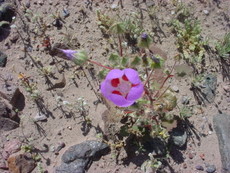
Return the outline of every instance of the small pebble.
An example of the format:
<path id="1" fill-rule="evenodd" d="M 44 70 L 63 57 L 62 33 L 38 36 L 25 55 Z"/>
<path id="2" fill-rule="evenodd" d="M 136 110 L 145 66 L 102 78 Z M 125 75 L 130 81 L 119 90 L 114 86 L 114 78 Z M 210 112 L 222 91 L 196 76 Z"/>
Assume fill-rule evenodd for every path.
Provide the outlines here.
<path id="1" fill-rule="evenodd" d="M 193 159 L 194 158 L 194 154 L 193 153 L 189 153 L 188 155 L 189 159 Z"/>
<path id="2" fill-rule="evenodd" d="M 51 152 L 55 152 L 56 149 L 55 146 L 51 145 L 53 146 L 50 146 L 50 150 Z"/>
<path id="3" fill-rule="evenodd" d="M 41 113 L 37 113 L 37 115 L 33 118 L 35 122 L 39 121 L 43 121 L 48 119 L 47 118 L 46 115 L 45 115 Z"/>
<path id="4" fill-rule="evenodd" d="M 190 98 L 187 96 L 182 96 L 181 101 L 181 103 L 185 105 L 189 104 Z"/>
<path id="5" fill-rule="evenodd" d="M 184 170 L 185 169 L 187 168 L 187 164 L 185 162 L 183 165 Z"/>
<path id="6" fill-rule="evenodd" d="M 172 86 L 171 89 L 175 92 L 179 92 L 179 88 L 176 86 Z"/>
<path id="7" fill-rule="evenodd" d="M 42 0 L 38 1 L 39 6 L 40 5 L 43 5 L 44 4 L 43 0 Z"/>
<path id="8" fill-rule="evenodd" d="M 198 170 L 203 171 L 204 170 L 203 166 L 199 165 L 198 164 L 195 168 Z"/>
<path id="9" fill-rule="evenodd" d="M 213 173 L 217 170 L 216 169 L 215 165 L 207 165 L 206 168 L 207 168 L 206 171 L 208 173 Z"/>
<path id="10" fill-rule="evenodd" d="M 72 127 L 70 126 L 66 127 L 70 130 L 72 130 Z"/>
<path id="11" fill-rule="evenodd" d="M 64 8 L 63 10 L 63 14 L 62 14 L 64 18 L 68 17 L 70 14 L 68 10 Z"/>
<path id="12" fill-rule="evenodd" d="M 203 12 L 205 15 L 209 15 L 209 11 L 207 10 L 203 10 Z"/>
<path id="13" fill-rule="evenodd" d="M 30 1 L 27 1 L 25 5 L 27 7 L 25 8 L 30 8 Z"/>
<path id="14" fill-rule="evenodd" d="M 63 148 L 65 147 L 65 143 L 63 142 L 59 143 L 58 144 L 58 145 L 55 150 L 55 154 L 59 154 L 59 151 Z"/>
<path id="15" fill-rule="evenodd" d="M 117 4 L 112 4 L 111 7 L 111 9 L 116 9 L 117 8 Z"/>

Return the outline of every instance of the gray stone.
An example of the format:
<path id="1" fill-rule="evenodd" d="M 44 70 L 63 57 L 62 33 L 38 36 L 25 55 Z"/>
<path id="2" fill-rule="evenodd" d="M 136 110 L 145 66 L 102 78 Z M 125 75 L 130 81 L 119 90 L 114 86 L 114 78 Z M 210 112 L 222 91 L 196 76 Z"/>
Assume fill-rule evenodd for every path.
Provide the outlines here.
<path id="1" fill-rule="evenodd" d="M 7 55 L 3 53 L 0 51 L 0 67 L 5 67 L 7 62 Z"/>
<path id="2" fill-rule="evenodd" d="M 204 170 L 203 166 L 199 165 L 198 165 L 195 167 L 196 169 L 197 170 L 203 171 Z"/>
<path id="3" fill-rule="evenodd" d="M 181 101 L 181 103 L 185 105 L 189 104 L 190 98 L 187 96 L 182 96 Z"/>
<path id="4" fill-rule="evenodd" d="M 0 97 L 4 98 L 4 99 L 8 100 L 13 107 L 19 109 L 17 110 L 22 110 L 24 108 L 25 104 L 25 100 L 24 95 L 20 92 L 19 88 L 16 83 L 17 83 L 16 78 L 15 80 L 7 69 L 3 69 L 1 72 L 1 76 L 0 85 L 1 88 L 0 93 Z"/>
<path id="5" fill-rule="evenodd" d="M 33 118 L 35 122 L 40 121 L 42 121 L 47 120 L 47 116 L 44 114 L 40 112 L 38 113 L 37 114 L 34 118 Z"/>
<path id="6" fill-rule="evenodd" d="M 172 86 L 171 88 L 173 91 L 178 93 L 179 91 L 179 90 L 178 86 Z"/>
<path id="7" fill-rule="evenodd" d="M 208 165 L 210 164 L 206 165 L 206 172 L 209 173 L 213 173 L 217 170 L 216 169 L 215 165 Z"/>
<path id="8" fill-rule="evenodd" d="M 1 130 L 6 131 L 8 131 L 16 128 L 19 127 L 19 118 L 16 113 L 12 110 L 12 107 L 8 101 L 0 97 L 0 132 Z"/>
<path id="9" fill-rule="evenodd" d="M 91 140 L 90 141 L 86 141 L 76 145 L 70 147 L 62 156 L 62 161 L 61 165 L 57 168 L 56 169 L 56 173 L 84 173 L 87 168 L 88 164 L 90 161 L 91 160 L 99 157 L 105 154 L 109 151 L 109 146 L 106 144 L 99 141 Z"/>
<path id="10" fill-rule="evenodd" d="M 65 163 L 69 163 L 76 159 L 84 159 L 92 157 L 100 153 L 97 153 L 108 148 L 108 145 L 104 143 L 97 141 L 92 140 L 90 141 L 86 141 L 76 145 L 72 146 L 64 153 L 62 157 L 62 161 Z"/>
<path id="11" fill-rule="evenodd" d="M 201 90 L 204 95 L 205 95 L 204 102 L 207 103 L 212 103 L 214 101 L 216 88 L 217 86 L 217 77 L 215 75 L 211 74 L 208 74 L 204 77 L 203 84 L 201 87 Z"/>
<path id="12" fill-rule="evenodd" d="M 229 173 L 230 171 L 230 135 L 230 115 L 223 114 L 219 114 L 215 116 L 213 120 L 214 126 L 214 128 L 216 132 L 218 138 L 219 144 L 219 148 L 221 156 L 222 165 L 223 169 L 223 173 Z"/>
<path id="13" fill-rule="evenodd" d="M 89 159 L 76 159 L 76 160 L 68 164 L 64 163 L 62 163 L 60 167 L 57 168 L 55 173 L 85 173 L 85 169 L 89 161 Z"/>
<path id="14" fill-rule="evenodd" d="M 203 13 L 207 15 L 209 15 L 209 11 L 207 10 L 203 10 Z"/>
<path id="15" fill-rule="evenodd" d="M 186 131 L 178 130 L 174 129 L 176 130 L 173 130 L 170 136 L 171 136 L 172 141 L 175 145 L 179 147 L 183 147 L 186 143 L 187 139 L 187 135 Z"/>
<path id="16" fill-rule="evenodd" d="M 0 132 L 1 130 L 5 131 L 9 131 L 19 127 L 19 123 L 16 122 L 8 118 L 0 117 Z"/>

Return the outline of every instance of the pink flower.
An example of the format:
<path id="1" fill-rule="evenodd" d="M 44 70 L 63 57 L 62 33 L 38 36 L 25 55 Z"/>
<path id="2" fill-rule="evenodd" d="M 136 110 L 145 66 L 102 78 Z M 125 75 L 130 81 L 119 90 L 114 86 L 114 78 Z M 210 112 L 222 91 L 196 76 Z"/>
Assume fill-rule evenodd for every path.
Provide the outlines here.
<path id="1" fill-rule="evenodd" d="M 111 101 L 116 105 L 120 107 L 127 107 L 131 105 L 138 99 L 141 97 L 144 90 L 144 86 L 142 83 L 136 70 L 128 68 L 123 70 L 115 69 L 111 70 L 107 75 L 105 79 L 102 83 L 101 86 L 101 91 L 104 97 Z"/>

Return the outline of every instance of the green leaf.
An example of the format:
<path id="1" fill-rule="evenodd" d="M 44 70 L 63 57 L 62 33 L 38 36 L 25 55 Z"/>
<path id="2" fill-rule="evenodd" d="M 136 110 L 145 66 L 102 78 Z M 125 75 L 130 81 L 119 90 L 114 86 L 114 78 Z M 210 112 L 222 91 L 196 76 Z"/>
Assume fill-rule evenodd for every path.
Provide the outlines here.
<path id="1" fill-rule="evenodd" d="M 98 76 L 100 79 L 104 79 L 107 74 L 109 70 L 108 69 L 104 69 L 100 71 L 99 70 Z"/>
<path id="2" fill-rule="evenodd" d="M 195 50 L 195 45 L 194 44 L 190 44 L 189 47 L 190 50 L 193 51 Z"/>
<path id="3" fill-rule="evenodd" d="M 109 29 L 109 31 L 115 34 L 121 34 L 125 33 L 125 27 L 124 23 L 120 22 L 113 24 Z"/>
<path id="4" fill-rule="evenodd" d="M 141 61 L 141 58 L 139 57 L 137 55 L 131 63 L 131 66 L 135 66 L 140 65 Z"/>
<path id="5" fill-rule="evenodd" d="M 120 56 L 118 54 L 114 54 L 112 53 L 109 58 L 109 60 L 112 64 L 113 62 L 113 65 L 118 65 L 120 60 Z"/>
<path id="6" fill-rule="evenodd" d="M 154 69 L 162 68 L 164 64 L 164 59 L 159 56 L 155 56 L 157 57 L 153 56 L 151 59 L 150 57 L 151 62 L 150 63 L 151 68 Z"/>
<path id="7" fill-rule="evenodd" d="M 128 64 L 128 58 L 124 57 L 123 56 L 121 63 L 122 66 L 126 67 Z"/>
<path id="8" fill-rule="evenodd" d="M 124 137 L 127 136 L 129 136 L 130 135 L 128 130 L 128 126 L 125 126 L 125 125 L 121 127 L 120 130 L 120 135 Z"/>
<path id="9" fill-rule="evenodd" d="M 150 39 L 150 35 L 149 37 L 148 35 L 146 39 L 141 38 L 141 35 L 138 40 L 137 46 L 140 48 L 149 48 L 149 47 L 152 43 L 153 41 L 151 37 Z"/>
<path id="10" fill-rule="evenodd" d="M 185 50 L 183 51 L 184 59 L 190 59 L 190 55 L 189 55 L 188 51 Z"/>

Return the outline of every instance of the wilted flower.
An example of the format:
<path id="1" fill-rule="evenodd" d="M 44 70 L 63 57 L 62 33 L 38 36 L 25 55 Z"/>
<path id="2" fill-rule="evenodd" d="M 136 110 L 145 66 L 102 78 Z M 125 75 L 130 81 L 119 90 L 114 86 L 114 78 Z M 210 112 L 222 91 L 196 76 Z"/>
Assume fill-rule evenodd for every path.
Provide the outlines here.
<path id="1" fill-rule="evenodd" d="M 66 49 L 68 50 L 60 49 L 65 55 L 66 56 L 68 60 L 73 60 L 75 56 L 74 55 L 78 52 L 76 50 L 72 50 Z"/>
<path id="2" fill-rule="evenodd" d="M 84 64 L 88 59 L 88 57 L 85 51 L 81 50 L 77 51 L 78 50 L 74 50 L 66 49 L 68 50 L 63 49 L 59 49 L 60 51 L 64 53 L 68 60 L 70 60 L 74 62 L 75 64 L 80 65 Z"/>
<path id="3" fill-rule="evenodd" d="M 142 96 L 144 90 L 144 86 L 141 81 L 140 79 L 137 71 L 133 69 L 128 68 L 123 70 L 118 69 L 114 69 L 109 72 L 104 80 L 101 85 L 101 91 L 104 96 L 105 97 L 116 105 L 122 107 L 127 107 L 131 105 L 138 99 Z"/>
<path id="4" fill-rule="evenodd" d="M 143 39 L 147 39 L 148 38 L 148 34 L 146 33 L 142 33 L 141 38 Z"/>
<path id="5" fill-rule="evenodd" d="M 149 47 L 152 42 L 152 40 L 147 33 L 142 33 L 139 39 L 138 40 L 138 47 L 143 48 L 149 48 Z"/>

